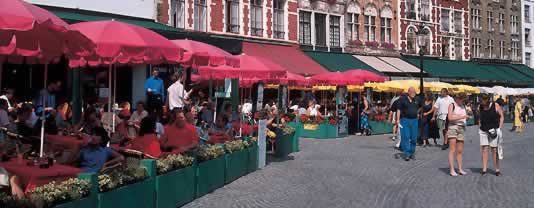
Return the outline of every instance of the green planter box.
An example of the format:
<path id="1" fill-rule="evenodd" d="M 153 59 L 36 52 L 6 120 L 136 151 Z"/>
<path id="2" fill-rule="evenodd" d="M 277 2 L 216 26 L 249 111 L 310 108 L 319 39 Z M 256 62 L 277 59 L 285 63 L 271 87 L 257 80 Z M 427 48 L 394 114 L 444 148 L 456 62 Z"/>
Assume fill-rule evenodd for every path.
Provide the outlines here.
<path id="1" fill-rule="evenodd" d="M 275 147 L 275 157 L 279 157 L 278 158 L 289 156 L 288 155 L 293 152 L 293 143 L 295 132 L 291 133 L 293 134 L 279 136 L 276 138 Z"/>
<path id="2" fill-rule="evenodd" d="M 225 183 L 229 183 L 233 181 L 246 174 L 248 170 L 248 151 L 245 149 L 230 154 L 226 154 L 225 157 Z"/>
<path id="3" fill-rule="evenodd" d="M 292 148 L 291 152 L 296 152 L 300 151 L 299 142 L 300 135 L 302 130 L 302 126 L 301 123 L 294 122 L 290 122 L 286 124 L 296 129 L 295 130 L 295 132 L 293 140 Z"/>
<path id="4" fill-rule="evenodd" d="M 369 124 L 372 129 L 372 134 L 375 135 L 389 134 L 392 133 L 393 124 L 389 123 L 386 121 L 375 121 L 369 120 Z"/>
<path id="5" fill-rule="evenodd" d="M 88 197 L 84 198 L 74 201 L 67 202 L 59 205 L 53 206 L 56 208 L 94 208 L 95 206 L 96 201 L 92 198 L 91 197 Z"/>
<path id="6" fill-rule="evenodd" d="M 147 168 L 148 178 L 142 181 L 132 184 L 127 185 L 107 192 L 98 193 L 98 208 L 151 208 L 156 206 L 155 191 L 154 192 L 155 182 L 155 160 L 142 160 L 141 165 Z"/>
<path id="7" fill-rule="evenodd" d="M 332 125 L 328 124 L 324 123 L 326 124 L 303 124 L 302 127 L 300 134 L 301 137 L 308 138 L 327 139 L 338 138 L 337 131 L 337 125 Z"/>
<path id="8" fill-rule="evenodd" d="M 154 178 L 148 178 L 146 180 L 118 188 L 111 191 L 98 194 L 99 208 L 145 208 L 154 207 L 155 200 L 154 189 Z"/>
<path id="9" fill-rule="evenodd" d="M 254 145 L 248 148 L 247 149 L 248 159 L 247 164 L 249 174 L 250 173 L 256 171 L 258 168 L 258 159 L 259 157 L 258 146 L 259 145 L 255 144 Z"/>
<path id="10" fill-rule="evenodd" d="M 196 164 L 192 164 L 194 165 L 188 167 L 168 172 L 164 174 L 156 176 L 156 186 L 157 208 L 165 208 L 182 206 L 183 205 L 194 200 L 195 194 L 195 178 Z"/>
<path id="11" fill-rule="evenodd" d="M 215 190 L 225 185 L 225 156 L 222 157 L 212 160 L 202 162 L 197 165 L 196 180 L 196 196 L 197 198 L 202 196 Z"/>

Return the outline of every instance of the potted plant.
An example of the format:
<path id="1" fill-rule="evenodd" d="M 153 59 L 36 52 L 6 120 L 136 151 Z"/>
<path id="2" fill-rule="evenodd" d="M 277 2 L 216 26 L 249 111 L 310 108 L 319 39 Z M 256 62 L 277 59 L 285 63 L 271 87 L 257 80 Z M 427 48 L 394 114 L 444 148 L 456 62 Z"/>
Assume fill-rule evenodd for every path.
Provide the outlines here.
<path id="1" fill-rule="evenodd" d="M 200 197 L 215 190 L 216 189 L 223 186 L 225 181 L 225 161 L 223 156 L 225 154 L 223 146 L 219 145 L 202 145 L 199 150 L 198 154 L 198 158 L 199 162 L 197 166 L 197 178 L 196 197 Z"/>
<path id="2" fill-rule="evenodd" d="M 378 48 L 380 44 L 378 42 L 374 41 L 367 41 L 365 44 L 365 46 L 373 48 Z"/>
<path id="3" fill-rule="evenodd" d="M 386 49 L 391 50 L 395 48 L 395 45 L 392 43 L 386 42 L 382 42 L 381 45 L 382 48 Z"/>
<path id="4" fill-rule="evenodd" d="M 248 163 L 248 152 L 244 149 L 249 146 L 248 142 L 245 140 L 239 139 L 237 140 L 228 141 L 224 143 L 226 153 L 225 156 L 225 183 L 229 183 L 233 181 L 246 174 L 248 169 L 247 165 Z"/>
<path id="5" fill-rule="evenodd" d="M 195 173 L 194 158 L 188 155 L 176 154 L 171 154 L 156 160 L 156 168 L 157 172 L 156 181 L 156 190 L 157 202 L 156 204 L 158 208 L 165 207 L 174 207 L 183 205 L 193 200 L 195 195 L 194 191 L 195 187 Z"/>
<path id="6" fill-rule="evenodd" d="M 155 197 L 154 193 L 155 181 L 154 176 L 156 175 L 155 164 L 155 160 L 142 160 L 140 164 L 136 162 L 129 162 L 126 166 L 114 169 L 106 173 L 100 174 L 98 178 L 99 191 L 98 196 L 98 203 L 100 208 L 112 207 L 115 208 L 150 207 L 155 204 Z M 127 200 L 116 200 L 118 199 L 129 199 Z"/>

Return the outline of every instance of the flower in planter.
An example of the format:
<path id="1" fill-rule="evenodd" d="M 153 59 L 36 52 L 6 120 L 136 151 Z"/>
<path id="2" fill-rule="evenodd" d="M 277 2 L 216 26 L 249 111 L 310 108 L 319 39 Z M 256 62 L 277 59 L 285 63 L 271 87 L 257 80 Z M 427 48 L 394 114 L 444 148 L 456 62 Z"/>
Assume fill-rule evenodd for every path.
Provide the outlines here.
<path id="1" fill-rule="evenodd" d="M 349 44 L 349 46 L 363 46 L 363 42 L 359 40 L 353 40 L 348 42 Z"/>
<path id="2" fill-rule="evenodd" d="M 309 121 L 309 117 L 307 115 L 303 114 L 301 116 L 300 114 L 299 120 L 303 123 L 305 123 Z"/>
<path id="3" fill-rule="evenodd" d="M 29 197 L 33 203 L 41 205 L 45 207 L 52 207 L 59 204 L 80 199 L 89 195 L 90 191 L 90 185 L 89 181 L 74 178 L 68 180 L 58 184 L 54 181 L 37 188 L 29 193 Z"/>
<path id="4" fill-rule="evenodd" d="M 228 141 L 227 141 L 224 143 L 225 149 L 227 153 L 231 153 L 245 149 L 248 145 L 249 146 L 247 141 L 239 139 L 236 140 Z"/>
<path id="5" fill-rule="evenodd" d="M 379 46 L 379 43 L 375 41 L 369 41 L 365 43 L 365 46 L 370 47 L 371 47 L 375 48 Z"/>
<path id="6" fill-rule="evenodd" d="M 202 145 L 198 153 L 199 159 L 202 161 L 206 161 L 215 159 L 220 157 L 224 155 L 224 149 L 222 146 L 218 145 Z"/>
<path id="7" fill-rule="evenodd" d="M 282 128 L 284 137 L 286 135 L 290 135 L 294 133 L 295 132 L 295 128 L 294 128 L 290 126 L 283 126 Z"/>
<path id="8" fill-rule="evenodd" d="M 318 124 L 323 124 L 327 121 L 321 116 L 316 116 L 315 118 L 315 122 Z"/>
<path id="9" fill-rule="evenodd" d="M 396 46 L 392 43 L 386 42 L 382 42 L 381 45 L 383 48 L 388 49 L 394 49 L 395 47 Z"/>
<path id="10" fill-rule="evenodd" d="M 107 173 L 100 174 L 98 177 L 99 187 L 99 192 L 107 192 L 125 185 L 132 184 L 143 180 L 148 177 L 147 170 L 143 167 L 136 165 L 132 165 L 125 167 L 116 168 L 111 170 Z"/>
<path id="11" fill-rule="evenodd" d="M 179 154 L 172 154 L 174 155 L 169 155 L 163 158 L 161 158 L 156 161 L 157 173 L 159 174 L 163 174 L 170 171 L 190 166 L 194 162 L 194 158 L 190 156 Z"/>

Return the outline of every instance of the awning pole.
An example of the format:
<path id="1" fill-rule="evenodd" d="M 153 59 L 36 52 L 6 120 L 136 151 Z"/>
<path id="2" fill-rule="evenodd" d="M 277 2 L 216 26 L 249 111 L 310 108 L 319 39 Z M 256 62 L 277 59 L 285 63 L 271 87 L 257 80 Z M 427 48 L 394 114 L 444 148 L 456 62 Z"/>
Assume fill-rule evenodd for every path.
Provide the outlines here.
<path id="1" fill-rule="evenodd" d="M 44 80 L 43 82 L 44 88 L 42 96 L 42 114 L 41 123 L 40 142 L 40 153 L 39 155 L 41 159 L 43 157 L 44 147 L 44 138 L 45 126 L 45 122 L 46 118 L 45 117 L 45 113 L 47 97 L 47 89 L 48 69 L 48 64 L 45 64 L 44 73 Z"/>
<path id="2" fill-rule="evenodd" d="M 112 70 L 113 64 L 109 64 L 108 71 L 108 115 L 111 111 L 112 105 L 112 87 Z"/>
<path id="3" fill-rule="evenodd" d="M 114 105 L 116 101 L 116 86 L 117 82 L 116 69 L 116 65 L 113 65 L 113 74 L 114 72 L 113 78 L 114 82 L 113 87 L 113 95 L 112 108 L 114 108 Z M 112 113 L 112 133 L 115 133 L 115 113 L 114 109 L 110 109 Z"/>

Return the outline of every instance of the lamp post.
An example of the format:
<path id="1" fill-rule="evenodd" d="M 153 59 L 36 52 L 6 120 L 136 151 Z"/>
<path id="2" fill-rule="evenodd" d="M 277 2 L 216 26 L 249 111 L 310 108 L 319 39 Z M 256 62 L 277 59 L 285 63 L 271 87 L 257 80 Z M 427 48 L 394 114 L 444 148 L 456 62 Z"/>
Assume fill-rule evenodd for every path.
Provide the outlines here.
<path id="1" fill-rule="evenodd" d="M 423 60 L 425 52 L 427 45 L 426 39 L 427 35 L 427 31 L 422 25 L 419 29 L 419 30 L 417 33 L 417 40 L 419 47 L 420 67 L 419 65 L 420 71 L 419 77 L 420 79 L 420 96 L 422 96 L 424 95 L 424 91 L 423 72 Z"/>

